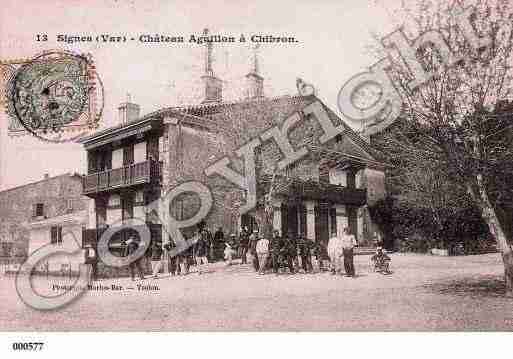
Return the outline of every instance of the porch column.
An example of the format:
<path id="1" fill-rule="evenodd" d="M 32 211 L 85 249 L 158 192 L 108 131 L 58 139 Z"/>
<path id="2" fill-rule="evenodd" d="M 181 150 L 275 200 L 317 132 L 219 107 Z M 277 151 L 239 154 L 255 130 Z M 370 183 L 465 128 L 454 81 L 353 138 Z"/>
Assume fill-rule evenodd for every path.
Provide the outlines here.
<path id="1" fill-rule="evenodd" d="M 237 233 L 241 230 L 242 226 L 242 217 L 239 213 L 239 215 L 237 215 L 236 223 L 236 227 L 234 232 Z"/>
<path id="2" fill-rule="evenodd" d="M 302 211 L 301 209 L 302 207 L 298 205 L 296 208 L 297 208 L 296 212 L 297 224 L 297 232 L 298 236 L 302 234 L 302 220 L 304 220 L 300 217 L 302 217 L 301 212 Z"/>
<path id="3" fill-rule="evenodd" d="M 345 205 L 337 204 L 334 205 L 335 208 L 336 214 L 336 220 L 337 236 L 341 236 L 343 234 L 343 230 L 344 228 L 349 226 L 349 224 Z"/>
<path id="4" fill-rule="evenodd" d="M 273 204 L 273 230 L 278 230 L 282 236 L 283 234 L 282 232 L 281 234 L 282 228 L 282 224 L 281 209 L 282 201 L 279 199 L 274 199 Z"/>
<path id="5" fill-rule="evenodd" d="M 356 230 L 357 236 L 357 240 L 363 242 L 364 240 L 364 235 L 363 237 L 364 229 L 364 219 L 365 211 L 364 207 L 359 207 L 357 210 L 357 222 L 356 220 L 357 226 L 357 232 Z"/>
<path id="6" fill-rule="evenodd" d="M 88 209 L 87 213 L 88 219 L 87 228 L 90 229 L 96 229 L 97 225 L 96 214 L 96 200 L 94 199 L 89 199 L 88 202 Z"/>
<path id="7" fill-rule="evenodd" d="M 152 210 L 156 211 L 159 219 L 160 219 L 162 224 L 161 229 L 161 234 L 162 246 L 168 243 L 170 236 L 166 228 L 169 220 L 169 202 L 166 198 L 150 203 L 151 205 L 146 206 L 145 209 L 147 213 L 151 213 Z M 162 270 L 164 274 L 169 273 L 169 260 L 168 251 L 164 248 L 162 248 L 163 252 L 162 265 Z"/>
<path id="8" fill-rule="evenodd" d="M 315 202 L 313 201 L 306 201 L 304 202 L 306 209 L 306 226 L 307 232 L 306 234 L 307 238 L 315 241 L 316 237 L 315 230 Z"/>
<path id="9" fill-rule="evenodd" d="M 117 194 L 111 194 L 108 200 L 106 212 L 106 223 L 110 226 L 119 226 L 123 217 L 121 205 L 121 197 Z"/>

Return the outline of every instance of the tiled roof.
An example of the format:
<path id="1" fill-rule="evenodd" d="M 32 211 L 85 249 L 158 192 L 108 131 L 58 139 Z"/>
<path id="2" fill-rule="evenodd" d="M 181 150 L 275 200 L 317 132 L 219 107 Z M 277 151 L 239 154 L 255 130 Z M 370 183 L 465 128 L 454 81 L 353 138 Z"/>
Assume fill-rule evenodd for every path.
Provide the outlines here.
<path id="1" fill-rule="evenodd" d="M 287 95 L 273 98 L 259 98 L 248 100 L 242 100 L 230 102 L 200 104 L 191 106 L 176 107 L 168 107 L 146 114 L 137 120 L 124 125 L 120 125 L 103 130 L 84 138 L 79 142 L 84 142 L 103 135 L 116 132 L 129 126 L 133 126 L 154 120 L 159 120 L 165 117 L 177 117 L 184 116 L 193 124 L 216 130 L 223 131 L 229 135 L 238 127 L 242 136 L 246 136 L 246 140 L 257 136 L 264 130 L 275 124 L 277 120 L 282 120 L 287 116 L 303 108 L 314 101 L 322 102 L 315 95 L 305 96 L 292 96 Z M 330 118 L 334 123 L 344 125 L 344 133 L 373 158 L 379 159 L 381 157 L 378 151 L 369 144 L 353 130 L 328 107 L 323 104 Z"/>
<path id="2" fill-rule="evenodd" d="M 13 191 L 19 190 L 25 187 L 35 185 L 39 183 L 48 182 L 58 178 L 65 177 L 74 177 L 81 180 L 82 176 L 80 173 L 76 172 L 67 172 L 69 173 L 65 173 L 35 181 L 27 183 L 13 187 L 7 188 L 0 191 L 0 195 L 8 192 Z"/>

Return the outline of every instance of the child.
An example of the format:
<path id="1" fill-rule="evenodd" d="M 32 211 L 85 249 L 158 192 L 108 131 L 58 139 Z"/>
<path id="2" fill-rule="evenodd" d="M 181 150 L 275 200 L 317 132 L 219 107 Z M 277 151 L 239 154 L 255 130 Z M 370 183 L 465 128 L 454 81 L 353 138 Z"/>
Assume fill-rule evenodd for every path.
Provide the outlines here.
<path id="1" fill-rule="evenodd" d="M 391 260 L 389 256 L 383 251 L 382 247 L 377 247 L 376 252 L 371 258 L 371 259 L 374 263 L 374 268 L 378 269 L 377 270 L 386 274 L 390 274 L 389 267 L 389 263 Z"/>

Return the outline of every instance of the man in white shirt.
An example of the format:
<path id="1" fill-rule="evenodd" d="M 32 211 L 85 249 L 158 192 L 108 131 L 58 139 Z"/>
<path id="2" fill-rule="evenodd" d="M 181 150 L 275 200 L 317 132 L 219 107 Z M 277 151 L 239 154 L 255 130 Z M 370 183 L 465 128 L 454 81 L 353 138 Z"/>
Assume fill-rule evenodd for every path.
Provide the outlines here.
<path id="1" fill-rule="evenodd" d="M 338 272 L 341 272 L 341 258 L 343 254 L 341 238 L 337 236 L 336 231 L 333 231 L 331 236 L 328 242 L 328 255 L 330 259 L 330 267 L 332 275 L 334 275 Z"/>
<path id="2" fill-rule="evenodd" d="M 354 235 L 349 233 L 349 229 L 345 226 L 343 235 L 341 240 L 344 260 L 344 267 L 346 272 L 346 276 L 350 276 L 354 278 L 355 276 L 354 261 L 353 259 L 354 255 L 353 250 L 357 243 Z"/>
<path id="3" fill-rule="evenodd" d="M 258 257 L 259 269 L 259 274 L 264 274 L 267 261 L 269 254 L 269 240 L 265 239 L 263 235 L 261 233 L 260 238 L 256 244 L 256 253 Z"/>
<path id="4" fill-rule="evenodd" d="M 233 232 L 230 236 L 230 237 L 229 241 L 225 242 L 225 244 L 224 257 L 228 266 L 232 265 L 232 261 L 235 251 L 232 246 L 235 242 L 236 235 Z"/>

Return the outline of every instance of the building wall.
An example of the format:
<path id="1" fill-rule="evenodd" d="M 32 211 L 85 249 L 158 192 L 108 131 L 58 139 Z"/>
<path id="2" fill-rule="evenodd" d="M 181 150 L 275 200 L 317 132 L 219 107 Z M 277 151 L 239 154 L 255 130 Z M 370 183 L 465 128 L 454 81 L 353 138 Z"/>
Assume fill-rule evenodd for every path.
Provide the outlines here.
<path id="1" fill-rule="evenodd" d="M 62 244 L 50 244 L 53 246 L 75 252 L 73 255 L 56 254 L 40 264 L 39 269 L 44 271 L 44 266 L 47 265 L 50 272 L 55 272 L 60 271 L 64 268 L 63 265 L 68 266 L 74 271 L 78 271 L 80 264 L 84 263 L 84 255 L 83 250 L 77 250 L 81 245 L 82 228 L 81 224 L 62 225 Z M 29 255 L 40 248 L 51 243 L 51 226 L 44 226 L 40 228 L 33 228 L 29 230 L 30 236 L 29 247 L 28 251 Z"/>
<path id="2" fill-rule="evenodd" d="M 221 178 L 207 178 L 204 173 L 204 169 L 228 152 L 231 147 L 228 140 L 220 134 L 176 124 L 168 124 L 165 129 L 163 138 L 165 142 L 161 147 L 161 157 L 163 161 L 163 193 L 185 181 L 200 181 L 207 184 L 212 191 L 214 199 L 214 205 L 209 215 L 206 219 L 207 225 L 212 229 L 220 225 L 227 229 L 235 226 L 232 219 L 237 216 L 233 212 L 235 199 L 239 191 L 229 182 Z M 175 200 L 171 205 L 171 215 L 178 219 L 187 218 L 194 215 L 198 209 L 199 203 L 197 196 L 187 195 Z M 162 218 L 166 219 L 167 213 L 161 213 Z M 166 206 L 161 210 L 166 211 Z"/>
<path id="3" fill-rule="evenodd" d="M 68 200 L 71 199 L 73 204 L 72 212 L 85 210 L 88 206 L 89 199 L 81 195 L 82 191 L 82 186 L 81 177 L 77 175 L 64 174 L 59 176 L 47 178 L 40 181 L 0 192 L 0 242 L 13 241 L 17 250 L 21 254 L 26 255 L 28 250 L 29 232 L 27 228 L 28 224 L 49 218 L 58 216 L 67 213 Z M 44 203 L 44 218 L 33 218 L 33 205 L 37 203 Z"/>
<path id="4" fill-rule="evenodd" d="M 228 231 L 237 230 L 237 205 L 243 200 L 241 190 L 220 176 L 206 177 L 203 170 L 226 154 L 230 159 L 230 166 L 239 173 L 243 173 L 244 162 L 235 156 L 235 149 L 253 138 L 257 137 L 274 125 L 280 125 L 290 116 L 304 106 L 292 98 L 290 101 L 265 101 L 230 105 L 229 111 L 222 111 L 205 117 L 221 125 L 222 131 L 214 133 L 184 125 L 180 126 L 175 118 L 166 123 L 161 151 L 164 162 L 164 192 L 184 181 L 196 180 L 207 184 L 213 190 L 214 200 L 214 207 L 207 220 L 207 225 L 224 226 Z M 320 145 L 315 141 L 324 133 L 318 122 L 312 118 L 305 118 L 288 132 L 288 137 L 294 149 L 309 144 Z M 313 150 L 309 154 L 285 170 L 279 171 L 280 175 L 307 180 L 319 181 L 320 154 Z M 274 140 L 263 141 L 256 151 L 256 162 L 257 176 L 270 175 L 275 171 L 275 164 L 284 157 Z M 363 160 L 371 158 L 365 150 L 347 136 L 347 134 L 322 146 L 331 150 L 348 153 Z M 365 180 L 359 179 L 359 187 L 371 187 L 372 199 L 377 198 L 384 193 L 380 180 L 384 179 L 375 170 L 367 171 Z M 178 202 L 174 216 L 184 215 L 186 217 L 193 215 L 198 208 L 194 198 L 189 198 Z M 347 177 L 342 173 L 333 170 L 329 177 L 335 183 L 347 186 Z M 328 109 L 329 116 L 335 124 L 340 120 Z"/>

